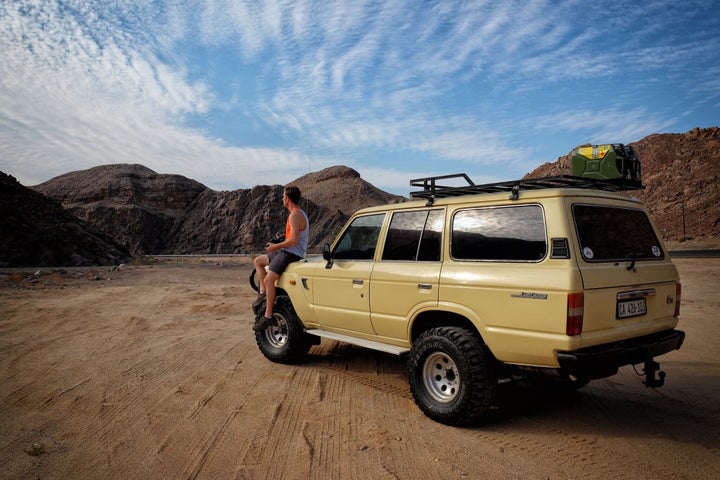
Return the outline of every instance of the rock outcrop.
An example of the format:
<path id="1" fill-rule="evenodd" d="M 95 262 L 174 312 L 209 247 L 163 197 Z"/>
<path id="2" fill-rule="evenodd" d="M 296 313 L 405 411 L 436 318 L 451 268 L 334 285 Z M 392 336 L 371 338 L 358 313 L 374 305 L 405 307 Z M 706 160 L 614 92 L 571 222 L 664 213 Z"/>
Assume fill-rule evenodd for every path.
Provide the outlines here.
<path id="1" fill-rule="evenodd" d="M 683 134 L 654 134 L 630 144 L 635 150 L 642 164 L 642 182 L 646 189 L 631 192 L 644 201 L 665 240 L 681 242 L 690 241 L 699 242 L 720 240 L 720 186 L 718 170 L 720 163 L 720 127 L 702 129 L 697 128 Z M 571 152 L 552 163 L 546 163 L 529 173 L 525 178 L 537 178 L 546 176 L 571 175 Z"/>
<path id="2" fill-rule="evenodd" d="M 131 259 L 129 251 L 113 240 L 110 236 L 76 217 L 67 211 L 57 202 L 39 193 L 20 184 L 14 177 L 0 172 L 0 267 L 25 267 L 109 265 L 117 265 Z"/>

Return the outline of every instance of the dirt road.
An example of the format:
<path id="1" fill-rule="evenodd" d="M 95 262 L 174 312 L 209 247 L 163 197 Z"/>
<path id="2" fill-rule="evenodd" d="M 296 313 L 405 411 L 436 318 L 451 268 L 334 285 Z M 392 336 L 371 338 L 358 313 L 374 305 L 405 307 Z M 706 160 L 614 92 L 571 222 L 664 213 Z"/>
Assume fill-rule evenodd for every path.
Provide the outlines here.
<path id="1" fill-rule="evenodd" d="M 682 259 L 676 260 L 683 282 L 682 328 L 689 334 L 684 348 L 659 359 L 668 376 L 663 389 L 646 389 L 632 368 L 624 367 L 616 377 L 594 382 L 575 393 L 508 385 L 502 392 L 505 405 L 496 423 L 462 430 L 439 425 L 424 417 L 411 398 L 401 358 L 323 340 L 302 366 L 284 366 L 266 361 L 255 345 L 250 307 L 254 294 L 247 284 L 249 259 L 206 259 L 150 266 L 129 266 L 118 271 L 83 269 L 60 272 L 0 271 L 0 479 L 325 479 L 720 479 L 720 338 L 718 325 L 720 278 L 720 259 Z"/>

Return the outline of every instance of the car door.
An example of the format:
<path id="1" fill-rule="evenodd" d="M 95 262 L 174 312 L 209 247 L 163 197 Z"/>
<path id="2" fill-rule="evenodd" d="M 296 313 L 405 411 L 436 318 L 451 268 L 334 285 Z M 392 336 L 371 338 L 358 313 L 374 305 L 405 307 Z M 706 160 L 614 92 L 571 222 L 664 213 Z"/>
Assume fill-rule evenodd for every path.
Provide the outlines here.
<path id="1" fill-rule="evenodd" d="M 383 247 L 381 260 L 376 263 L 371 275 L 370 298 L 371 322 L 378 336 L 400 340 L 407 340 L 409 319 L 416 312 L 424 308 L 436 308 L 439 296 L 439 280 L 441 268 L 441 251 L 444 214 L 444 209 L 422 209 L 420 210 L 398 211 L 393 213 Z"/>
<path id="2" fill-rule="evenodd" d="M 355 218 L 345 230 L 331 252 L 332 260 L 325 269 L 318 268 L 314 281 L 314 306 L 317 318 L 323 329 L 340 333 L 351 332 L 374 333 L 370 320 L 370 310 L 369 281 L 374 266 L 378 240 L 386 214 L 384 213 L 365 215 Z"/>

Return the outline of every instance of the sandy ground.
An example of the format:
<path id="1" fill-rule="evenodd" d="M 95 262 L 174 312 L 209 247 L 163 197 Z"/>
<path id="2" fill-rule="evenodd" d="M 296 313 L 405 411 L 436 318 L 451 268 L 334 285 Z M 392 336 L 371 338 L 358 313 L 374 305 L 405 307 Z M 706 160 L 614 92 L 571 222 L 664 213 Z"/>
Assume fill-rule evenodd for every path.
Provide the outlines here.
<path id="1" fill-rule="evenodd" d="M 503 389 L 504 406 L 497 421 L 479 427 L 459 429 L 441 425 L 424 417 L 411 398 L 400 358 L 326 340 L 312 349 L 305 365 L 288 366 L 269 363 L 255 346 L 249 302 L 255 297 L 247 282 L 250 259 L 199 259 L 148 266 L 130 266 L 117 271 L 102 269 L 30 270 L 0 271 L 0 479 L 307 479 L 720 479 L 720 338 L 718 334 L 720 259 L 676 259 L 684 283 L 681 327 L 689 334 L 684 347 L 659 359 L 668 376 L 663 389 L 646 389 L 631 367 L 570 394 L 514 384 Z"/>

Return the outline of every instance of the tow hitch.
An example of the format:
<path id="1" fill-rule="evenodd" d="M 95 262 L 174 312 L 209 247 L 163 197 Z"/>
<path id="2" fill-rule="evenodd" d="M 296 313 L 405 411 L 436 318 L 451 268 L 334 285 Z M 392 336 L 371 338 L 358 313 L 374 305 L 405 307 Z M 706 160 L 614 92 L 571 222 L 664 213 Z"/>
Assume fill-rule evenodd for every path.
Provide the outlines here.
<path id="1" fill-rule="evenodd" d="M 658 388 L 664 385 L 664 381 L 666 373 L 660 370 L 660 364 L 654 361 L 652 357 L 646 359 L 644 365 L 644 369 L 645 381 L 643 382 L 647 388 Z M 658 378 L 655 378 L 656 371 L 658 375 Z"/>

